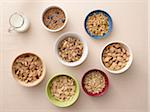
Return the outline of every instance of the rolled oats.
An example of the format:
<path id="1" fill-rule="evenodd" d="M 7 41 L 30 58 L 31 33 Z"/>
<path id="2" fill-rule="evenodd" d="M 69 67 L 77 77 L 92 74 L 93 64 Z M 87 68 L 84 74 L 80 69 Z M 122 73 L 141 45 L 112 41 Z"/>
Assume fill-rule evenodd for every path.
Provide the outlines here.
<path id="1" fill-rule="evenodd" d="M 94 94 L 102 92 L 102 91 L 105 87 L 105 78 L 99 71 L 95 70 L 96 71 L 91 71 L 87 73 L 89 74 L 86 74 L 84 79 L 83 82 L 84 86 L 87 91 L 88 92 Z"/>

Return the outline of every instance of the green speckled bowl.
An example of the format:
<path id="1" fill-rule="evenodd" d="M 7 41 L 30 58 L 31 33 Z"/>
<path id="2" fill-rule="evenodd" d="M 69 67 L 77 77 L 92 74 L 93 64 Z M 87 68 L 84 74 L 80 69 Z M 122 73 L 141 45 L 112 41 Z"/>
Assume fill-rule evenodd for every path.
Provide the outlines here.
<path id="1" fill-rule="evenodd" d="M 75 78 L 71 75 L 69 75 L 65 73 L 58 73 L 60 74 L 56 74 L 49 79 L 46 86 L 45 91 L 49 101 L 54 105 L 60 107 L 66 107 L 70 106 L 74 103 L 75 103 L 79 96 L 80 90 L 78 82 L 76 78 Z M 51 94 L 50 88 L 49 87 L 53 79 L 59 76 L 63 76 L 61 75 L 65 76 L 63 75 L 71 77 L 73 79 L 74 79 L 76 86 L 76 90 L 75 94 L 70 100 L 62 102 L 63 101 L 59 101 L 54 98 Z"/>

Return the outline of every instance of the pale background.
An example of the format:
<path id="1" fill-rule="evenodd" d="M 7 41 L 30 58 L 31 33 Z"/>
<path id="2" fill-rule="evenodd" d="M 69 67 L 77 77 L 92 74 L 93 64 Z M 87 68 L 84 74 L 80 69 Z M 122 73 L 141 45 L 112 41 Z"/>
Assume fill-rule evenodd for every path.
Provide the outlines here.
<path id="1" fill-rule="evenodd" d="M 88 0 L 88 2 L 84 0 L 77 0 L 73 2 L 73 0 L 56 0 L 40 2 L 40 0 L 36 1 L 21 0 L 17 2 L 12 1 L 10 2 L 5 1 L 0 4 L 0 18 L 1 22 L 0 27 L 1 34 L 0 39 L 0 57 L 2 57 L 2 61 L 0 61 L 0 112 L 147 112 L 148 92 L 147 90 L 148 86 L 148 51 L 147 18 L 147 6 L 146 1 L 142 0 L 128 0 L 130 1 L 122 0 L 123 1 L 116 0 L 108 1 L 92 0 Z M 108 91 L 104 96 L 95 98 L 87 96 L 81 89 L 81 93 L 79 98 L 77 102 L 72 106 L 67 108 L 59 108 L 54 106 L 50 103 L 48 101 L 44 91 L 46 83 L 49 77 L 56 73 L 61 72 L 68 72 L 73 74 L 77 78 L 80 84 L 82 76 L 85 72 L 93 68 L 98 68 L 105 71 L 107 73 L 110 80 L 110 87 Z M 45 80 L 39 85 L 35 87 L 31 88 L 26 88 L 21 86 L 13 80 L 11 72 L 11 64 L 14 58 L 19 54 L 25 52 L 32 52 L 37 54 L 42 57 L 47 67 L 47 71 Z M 70 68 L 66 67 L 59 63 L 54 54 L 53 48 L 56 38 L 61 34 L 68 31 L 77 32 L 87 40 L 89 48 L 89 54 L 87 60 L 83 64 L 79 66 L 74 68 Z M 126 42 L 131 48 L 133 52 L 134 58 L 133 64 L 130 69 L 126 72 L 120 75 L 114 75 L 110 74 L 103 69 L 100 63 L 99 58 L 99 54 L 101 49 L 104 45 L 113 40 L 120 40 Z M 89 37 L 86 33 L 83 26 L 84 19 L 87 14 L 94 9 L 101 9 L 107 11 L 111 16 L 113 20 L 113 25 L 114 25 L 112 34 L 108 38 L 100 40 L 94 40 Z M 52 4 L 58 4 L 65 8 L 69 16 L 69 20 L 66 28 L 58 33 L 51 33 L 47 31 L 42 27 L 40 19 L 41 14 L 42 10 Z M 31 23 L 31 27 L 29 31 L 25 33 L 8 33 L 7 31 L 9 27 L 8 20 L 9 16 L 16 11 L 22 12 L 30 19 Z"/>

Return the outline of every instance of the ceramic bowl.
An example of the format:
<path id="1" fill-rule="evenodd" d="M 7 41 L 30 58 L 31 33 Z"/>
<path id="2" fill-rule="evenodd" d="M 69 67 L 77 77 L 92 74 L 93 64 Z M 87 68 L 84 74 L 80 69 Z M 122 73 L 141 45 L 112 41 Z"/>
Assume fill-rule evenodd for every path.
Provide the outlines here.
<path id="1" fill-rule="evenodd" d="M 92 69 L 88 71 L 87 71 L 82 78 L 81 84 L 84 91 L 87 95 L 92 96 L 100 96 L 104 95 L 107 91 L 109 87 L 109 80 L 106 74 L 102 71 L 98 69 Z M 105 80 L 105 86 L 101 92 L 97 93 L 92 93 L 87 91 L 87 89 L 86 89 L 84 84 L 84 80 L 86 76 L 89 72 L 93 72 L 91 71 L 98 71 L 99 72 L 104 76 Z"/>
<path id="2" fill-rule="evenodd" d="M 46 68 L 44 63 L 41 58 L 37 55 L 33 53 L 25 53 L 18 55 L 14 60 L 12 64 L 11 70 L 12 72 L 13 78 L 21 85 L 27 87 L 32 87 L 37 85 L 41 82 L 42 82 L 45 77 L 46 72 Z M 37 80 L 30 83 L 26 83 L 20 80 L 15 77 L 15 70 L 14 72 L 13 67 L 14 63 L 16 60 L 17 59 L 21 56 L 23 56 L 24 55 L 33 55 L 37 57 L 41 60 L 43 68 L 43 70 L 41 76 L 40 76 L 38 80 L 37 78 Z"/>
<path id="3" fill-rule="evenodd" d="M 84 23 L 84 26 L 85 30 L 89 36 L 95 39 L 99 39 L 104 38 L 109 36 L 112 31 L 113 24 L 111 16 L 106 12 L 102 10 L 95 10 L 91 12 L 86 16 Z M 107 18 L 108 16 L 108 32 L 103 35 L 104 36 L 99 36 L 91 34 L 88 30 L 87 27 L 86 22 L 87 24 L 88 17 L 93 15 L 93 14 L 97 13 L 95 14 L 103 13 Z"/>
<path id="4" fill-rule="evenodd" d="M 71 75 L 70 75 L 66 73 L 60 73 L 56 74 L 49 79 L 46 86 L 45 90 L 47 97 L 49 101 L 50 102 L 54 105 L 58 107 L 66 107 L 70 106 L 75 103 L 79 96 L 80 91 L 78 82 L 76 78 Z M 66 76 L 70 77 L 74 80 L 76 88 L 75 91 L 75 95 L 70 99 L 67 101 L 63 101 L 65 102 L 57 100 L 52 96 L 50 89 L 50 86 L 52 82 L 53 79 L 59 77 L 60 76 Z"/>
<path id="5" fill-rule="evenodd" d="M 105 69 L 109 72 L 113 74 L 119 74 L 124 72 L 129 69 L 129 68 L 131 65 L 133 60 L 133 56 L 131 48 L 125 43 L 120 41 L 112 41 L 114 42 L 110 42 L 105 45 L 102 49 L 100 53 L 100 61 L 104 69 Z M 118 43 L 122 45 L 124 49 L 125 48 L 127 50 L 130 56 L 129 57 L 129 61 L 128 61 L 126 66 L 119 70 L 115 71 L 108 69 L 104 64 L 102 60 L 102 57 L 104 49 L 108 46 L 114 43 Z"/>
<path id="6" fill-rule="evenodd" d="M 52 5 L 50 6 L 45 9 L 44 10 L 42 13 L 41 19 L 42 25 L 47 31 L 53 32 L 57 32 L 63 29 L 66 25 L 68 21 L 68 18 L 66 10 L 60 6 L 56 5 Z M 55 30 L 51 29 L 50 29 L 45 25 L 43 21 L 43 17 L 46 11 L 52 8 L 56 8 L 60 9 L 64 12 L 65 16 L 65 21 L 62 27 L 59 28 Z"/>
<path id="7" fill-rule="evenodd" d="M 55 44 L 54 49 L 56 56 L 60 63 L 62 63 L 62 64 L 70 67 L 74 67 L 79 65 L 85 61 L 88 55 L 88 48 L 86 40 L 81 36 L 79 34 L 72 32 L 68 32 L 63 34 L 56 40 Z M 82 40 L 83 44 L 83 53 L 81 57 L 78 61 L 72 62 L 68 62 L 64 60 L 59 56 L 58 51 L 58 47 L 61 41 L 65 39 L 66 38 L 68 37 L 72 37 L 80 39 L 81 42 Z"/>

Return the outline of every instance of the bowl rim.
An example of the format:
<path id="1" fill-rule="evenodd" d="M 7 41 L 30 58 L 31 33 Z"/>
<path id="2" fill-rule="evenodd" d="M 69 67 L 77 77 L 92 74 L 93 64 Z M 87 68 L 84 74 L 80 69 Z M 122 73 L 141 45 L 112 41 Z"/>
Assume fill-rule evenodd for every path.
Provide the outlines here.
<path id="1" fill-rule="evenodd" d="M 59 62 L 66 66 L 73 67 L 81 65 L 87 58 L 88 54 L 88 46 L 86 40 L 81 36 L 77 33 L 73 32 L 67 32 L 62 34 L 56 39 L 56 40 L 54 44 L 54 51 L 57 58 Z M 59 56 L 58 51 L 58 46 L 60 42 L 69 36 L 72 36 L 73 34 L 74 38 L 76 38 L 81 39 L 79 40 L 83 42 L 83 48 L 84 46 L 83 51 L 83 53 L 81 57 L 78 61 L 72 62 L 68 62 L 64 60 Z"/>
<path id="2" fill-rule="evenodd" d="M 125 42 L 121 41 L 113 41 L 109 42 L 103 46 L 103 47 L 100 52 L 100 62 L 103 68 L 109 72 L 109 73 L 116 74 L 120 74 L 128 70 L 132 64 L 133 60 L 133 54 L 131 49 Z M 111 70 L 104 66 L 106 65 L 103 64 L 102 57 L 102 56 L 104 49 L 109 45 L 114 43 L 119 43 L 123 45 L 127 50 L 129 52 L 130 56 L 129 60 L 126 66 L 121 69 L 117 71 L 115 71 Z"/>
<path id="3" fill-rule="evenodd" d="M 12 77 L 14 78 L 17 83 L 25 87 L 32 87 L 36 86 L 41 83 L 44 79 L 46 75 L 46 68 L 45 63 L 44 63 L 42 58 L 38 55 L 34 53 L 29 52 L 25 52 L 23 53 L 22 53 L 16 56 L 13 60 L 11 66 Z M 17 58 L 18 59 L 20 56 L 24 55 L 28 54 L 29 54 L 37 56 L 41 61 L 43 66 L 43 71 L 40 78 L 37 80 L 31 83 L 25 83 L 22 81 L 18 80 L 15 76 L 13 69 L 13 65 Z"/>
<path id="4" fill-rule="evenodd" d="M 50 77 L 47 82 L 46 85 L 45 89 L 45 93 L 47 97 L 49 102 L 58 107 L 62 107 L 62 108 L 71 106 L 72 105 L 77 101 L 80 95 L 80 87 L 78 81 L 74 76 L 69 74 L 70 73 L 63 72 L 61 73 L 57 73 Z M 73 101 L 67 105 L 58 105 L 58 104 L 53 102 L 49 96 L 48 93 L 47 88 L 48 90 L 49 85 L 54 78 L 58 77 L 59 76 L 66 76 L 70 77 L 75 81 L 76 87 L 77 90 L 75 94 L 76 94 L 76 98 L 73 100 L 75 101 Z"/>
<path id="5" fill-rule="evenodd" d="M 82 88 L 85 93 L 90 96 L 95 96 L 93 97 L 98 96 L 102 96 L 108 91 L 109 87 L 109 79 L 105 72 L 102 71 L 102 70 L 95 68 L 93 69 L 91 69 L 84 73 L 83 78 L 82 76 L 81 82 Z M 84 83 L 84 79 L 89 72 L 91 72 L 92 71 L 99 71 L 105 78 L 106 83 L 105 81 L 105 86 L 102 91 L 102 92 L 97 93 L 95 94 L 91 94 L 93 93 L 88 92 L 84 86 L 83 81 Z"/>
<path id="6" fill-rule="evenodd" d="M 113 28 L 113 22 L 112 18 L 109 13 L 106 12 L 106 11 L 99 9 L 95 9 L 97 10 L 94 10 L 88 13 L 85 18 L 84 23 L 84 28 L 87 34 L 91 37 L 95 39 L 100 39 L 108 37 L 111 33 Z M 101 36 L 91 35 L 87 29 L 86 24 L 88 17 L 92 14 L 96 12 L 101 12 L 108 17 L 109 20 L 108 20 L 110 24 L 110 26 L 109 30 L 105 35 Z"/>
<path id="7" fill-rule="evenodd" d="M 41 21 L 42 25 L 47 31 L 55 33 L 53 32 L 56 32 L 61 31 L 66 25 L 68 21 L 68 17 L 67 12 L 62 6 L 58 5 L 49 5 L 49 6 L 45 8 L 42 12 L 41 17 Z M 55 30 L 50 29 L 46 27 L 43 21 L 43 16 L 48 9 L 50 9 L 51 8 L 57 8 L 63 11 L 65 15 L 65 22 L 62 27 L 59 28 Z"/>

